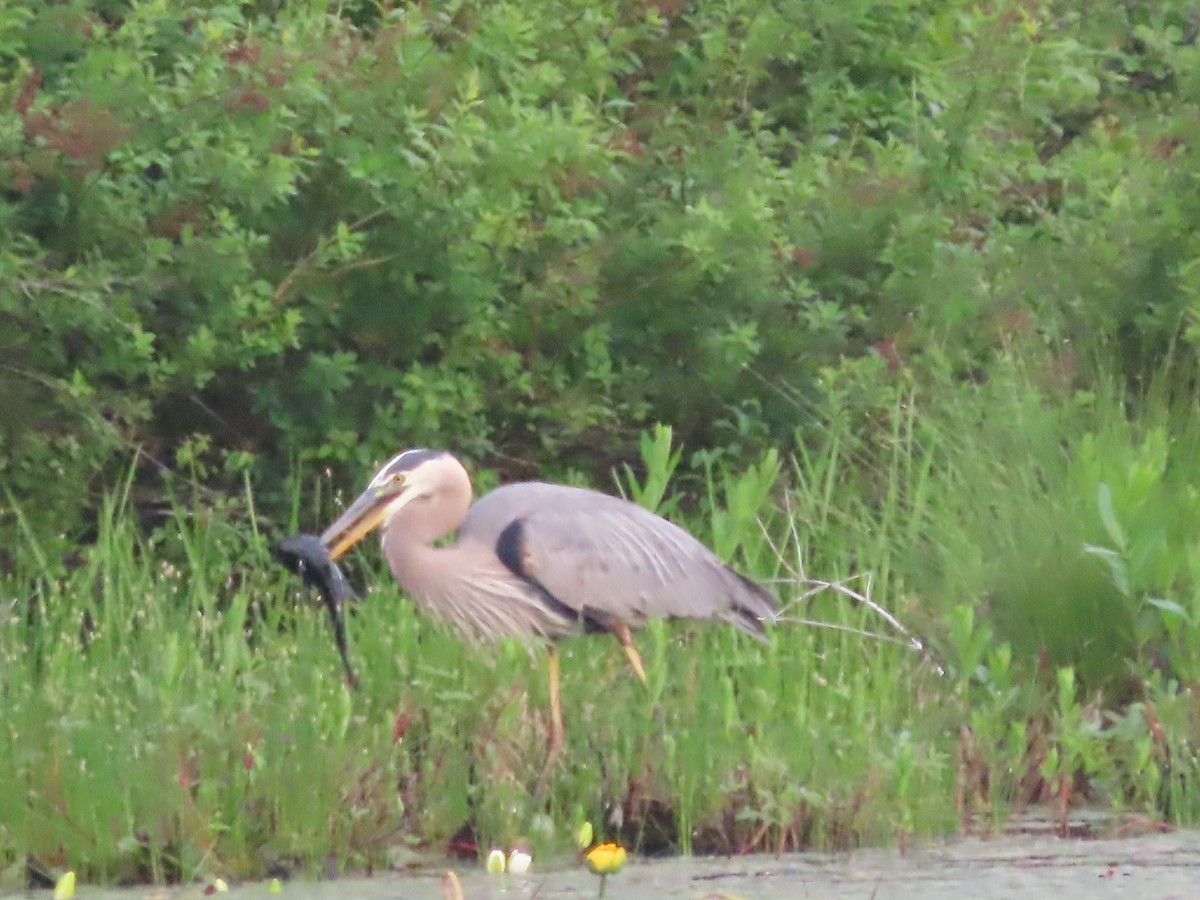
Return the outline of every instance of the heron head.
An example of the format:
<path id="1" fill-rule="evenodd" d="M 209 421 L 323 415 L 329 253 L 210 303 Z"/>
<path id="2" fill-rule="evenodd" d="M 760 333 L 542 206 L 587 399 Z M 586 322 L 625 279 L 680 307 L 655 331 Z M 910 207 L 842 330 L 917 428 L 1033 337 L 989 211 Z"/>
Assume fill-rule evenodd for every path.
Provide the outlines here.
<path id="1" fill-rule="evenodd" d="M 362 493 L 321 535 L 321 542 L 335 561 L 372 531 L 384 524 L 397 512 L 414 500 L 435 490 L 440 468 L 436 462 L 447 456 L 446 452 L 411 448 L 391 458 L 375 475 Z"/>

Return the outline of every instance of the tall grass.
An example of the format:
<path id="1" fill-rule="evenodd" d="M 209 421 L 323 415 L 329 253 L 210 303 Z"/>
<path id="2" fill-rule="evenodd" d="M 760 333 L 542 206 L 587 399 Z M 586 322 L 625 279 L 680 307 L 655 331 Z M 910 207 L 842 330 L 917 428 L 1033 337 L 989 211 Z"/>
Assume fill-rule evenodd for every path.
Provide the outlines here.
<path id="1" fill-rule="evenodd" d="M 1197 593 L 1195 428 L 1174 397 L 1149 397 L 1136 418 L 1114 400 L 1051 401 L 1015 370 L 933 412 L 916 396 L 894 404 L 869 435 L 831 415 L 822 444 L 785 463 L 772 456 L 740 473 L 713 467 L 685 524 L 739 567 L 773 584 L 785 604 L 783 622 L 765 646 L 720 626 L 656 622 L 638 638 L 650 680 L 645 688 L 631 677 L 613 641 L 571 640 L 561 648 L 568 750 L 539 793 L 547 727 L 544 661 L 539 647 L 468 648 L 424 618 L 393 587 L 372 547 L 361 552 L 371 588 L 349 623 L 362 689 L 347 690 L 321 610 L 271 561 L 267 538 L 251 518 L 182 505 L 152 536 L 137 527 L 126 485 L 113 491 L 79 564 L 65 569 L 26 546 L 19 558 L 36 561 L 3 582 L 0 861 L 11 887 L 24 868 L 74 867 L 91 881 L 186 880 L 208 873 L 255 875 L 277 866 L 315 869 L 333 855 L 344 866 L 385 865 L 402 850 L 527 842 L 541 855 L 567 850 L 581 818 L 646 852 L 772 850 L 887 842 L 998 823 L 1020 805 L 1049 800 L 1059 812 L 1083 798 L 1182 822 L 1195 822 L 1200 806 L 1189 748 L 1196 737 Z M 664 431 L 645 439 L 645 472 L 625 479 L 626 493 L 649 506 L 680 509 L 670 476 L 678 456 Z"/>

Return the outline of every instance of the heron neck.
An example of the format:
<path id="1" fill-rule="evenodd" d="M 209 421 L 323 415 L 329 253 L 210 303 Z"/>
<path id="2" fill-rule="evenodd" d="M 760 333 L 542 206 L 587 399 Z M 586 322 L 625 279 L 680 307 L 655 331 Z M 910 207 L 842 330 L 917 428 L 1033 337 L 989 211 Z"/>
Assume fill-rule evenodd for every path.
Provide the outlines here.
<path id="1" fill-rule="evenodd" d="M 381 547 L 395 578 L 407 592 L 421 599 L 426 599 L 453 578 L 457 567 L 453 561 L 455 547 L 433 547 L 435 542 L 457 530 L 466 515 L 469 499 L 469 495 L 465 498 L 448 498 L 442 503 L 419 507 L 413 506 L 405 507 L 386 523 L 382 531 Z"/>
<path id="2" fill-rule="evenodd" d="M 423 599 L 427 597 L 432 586 L 441 582 L 446 571 L 445 560 L 446 550 L 431 545 L 436 538 L 393 526 L 384 532 L 381 542 L 382 549 L 394 576 L 407 593 Z"/>

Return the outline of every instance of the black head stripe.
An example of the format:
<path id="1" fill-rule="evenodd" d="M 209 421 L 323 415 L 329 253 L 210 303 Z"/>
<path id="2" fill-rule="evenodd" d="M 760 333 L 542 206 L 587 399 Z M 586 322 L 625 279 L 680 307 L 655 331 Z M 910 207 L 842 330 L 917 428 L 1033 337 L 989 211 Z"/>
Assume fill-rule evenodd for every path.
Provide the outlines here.
<path id="1" fill-rule="evenodd" d="M 398 454 L 387 464 L 386 468 L 403 471 L 412 469 L 426 462 L 446 455 L 445 450 L 409 449 Z"/>
<path id="2" fill-rule="evenodd" d="M 446 455 L 446 451 L 421 449 L 409 449 L 395 455 L 381 468 L 374 478 L 372 482 L 385 481 L 397 472 L 408 472 L 429 461 Z"/>

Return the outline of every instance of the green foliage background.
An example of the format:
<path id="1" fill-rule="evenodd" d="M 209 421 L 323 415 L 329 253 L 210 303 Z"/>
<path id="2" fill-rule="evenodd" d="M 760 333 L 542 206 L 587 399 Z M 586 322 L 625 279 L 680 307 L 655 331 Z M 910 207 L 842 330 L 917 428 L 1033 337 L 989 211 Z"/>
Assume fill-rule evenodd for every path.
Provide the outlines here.
<path id="1" fill-rule="evenodd" d="M 138 447 L 165 466 L 196 465 L 204 478 L 249 467 L 269 497 L 296 461 L 361 471 L 400 445 L 446 445 L 513 475 L 575 466 L 594 476 L 633 454 L 634 436 L 652 421 L 670 421 L 688 446 L 744 451 L 807 434 L 834 370 L 855 370 L 865 399 L 905 378 L 942 384 L 979 379 L 998 352 L 1039 350 L 1048 390 L 1086 386 L 1095 351 L 1134 378 L 1169 347 L 1190 352 L 1195 283 L 1196 16 L 1188 3 L 1126 3 L 1085 10 L 1062 3 L 573 2 L 416 4 L 83 2 L 9 2 L 0 14 L 0 477 L 50 533 L 61 533 Z"/>
<path id="2" fill-rule="evenodd" d="M 528 786 L 537 715 L 495 700 L 528 661 L 508 647 L 498 676 L 452 641 L 370 604 L 361 642 L 376 674 L 356 719 L 342 688 L 316 679 L 328 642 L 307 618 L 296 646 L 270 643 L 296 623 L 277 607 L 244 629 L 262 595 L 282 592 L 263 534 L 322 522 L 331 485 L 354 488 L 372 465 L 403 446 L 452 446 L 486 482 L 534 475 L 610 485 L 615 463 L 638 464 L 640 435 L 664 421 L 688 450 L 676 478 L 669 439 L 643 444 L 648 506 L 670 505 L 721 552 L 768 578 L 792 551 L 823 577 L 871 574 L 887 607 L 930 639 L 947 670 L 936 678 L 901 646 L 849 644 L 867 613 L 834 604 L 829 619 L 848 631 L 748 650 L 720 633 L 703 638 L 752 685 L 751 728 L 727 671 L 695 671 L 727 700 L 715 725 L 708 697 L 664 680 L 622 729 L 595 712 L 600 737 L 576 736 L 576 752 L 603 758 L 620 736 L 623 755 L 604 796 L 657 787 L 677 829 L 662 844 L 689 847 L 691 822 L 728 840 L 833 845 L 946 827 L 1088 781 L 1088 796 L 1184 823 L 1200 818 L 1194 755 L 1200 675 L 1200 482 L 1196 355 L 1200 306 L 1200 5 L 1180 0 L 1087 4 L 1049 0 L 717 0 L 524 0 L 429 3 L 11 0 L 0 7 L 0 581 L 7 601 L 0 656 L 19 677 L 7 738 L 11 833 L 0 832 L 4 865 L 75 840 L 103 879 L 191 876 L 215 848 L 242 871 L 260 871 L 259 847 L 319 860 L 330 821 L 342 822 L 339 849 L 376 862 L 395 834 L 447 836 L 467 819 L 496 835 L 517 827 L 506 814 Z M 136 789 L 140 759 L 102 785 L 71 761 L 112 753 L 113 734 L 140 729 L 153 764 L 188 788 L 196 817 L 180 827 L 174 798 Z M 326 758 L 328 796 L 293 813 L 294 835 L 270 832 L 270 804 L 288 804 L 276 770 L 246 760 L 244 786 L 220 778 L 260 740 L 304 773 Z M 467 747 L 448 721 L 421 720 L 429 758 L 398 747 L 387 717 L 441 706 L 498 734 L 494 745 Z M 582 765 L 559 784 L 549 811 L 564 820 L 599 800 L 594 778 Z M 155 668 L 208 685 L 195 707 L 140 677 Z M 95 829 L 63 837 L 58 791 L 88 811 Z M 363 788 L 401 772 L 408 819 L 396 826 L 391 794 Z M 317 724 L 309 750 L 287 742 L 296 708 Z M 656 659 L 701 665 L 655 626 Z M 605 710 L 606 684 L 575 685 L 575 707 Z M 116 687 L 97 704 L 82 687 L 100 671 Z M 760 517 L 789 535 L 772 554 L 757 526 Z M 91 839 L 119 817 L 124 849 Z M 689 735 L 726 735 L 715 762 Z M 27 735 L 46 727 L 51 750 L 27 753 Z M 169 823 L 159 844 L 140 839 L 143 822 Z M 770 701 L 792 684 L 805 699 L 786 708 Z M 80 621 L 102 624 L 88 657 Z M 241 715 L 232 738 L 206 726 Z M 365 808 L 380 834 L 354 831 Z"/>

